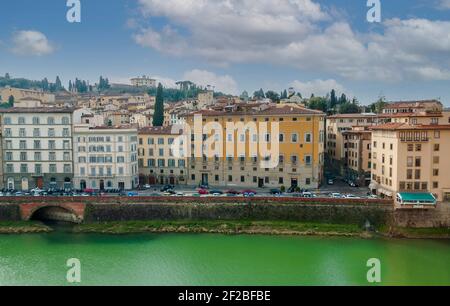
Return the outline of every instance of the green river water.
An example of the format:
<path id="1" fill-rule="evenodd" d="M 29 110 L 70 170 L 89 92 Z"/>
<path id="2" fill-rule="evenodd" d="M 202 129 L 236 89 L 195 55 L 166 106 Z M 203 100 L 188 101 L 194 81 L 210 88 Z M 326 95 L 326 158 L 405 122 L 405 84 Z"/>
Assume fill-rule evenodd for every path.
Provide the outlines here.
<path id="1" fill-rule="evenodd" d="M 134 235 L 118 236 L 73 234 L 59 232 L 50 234 L 20 235 L 0 235 L 0 285 L 66 285 L 67 259 L 78 258 L 81 262 L 81 285 L 368 285 L 366 277 L 368 269 L 366 264 L 369 258 L 378 258 L 382 265 L 382 285 L 450 285 L 450 241 L 363 239 L 305 237 L 190 235 L 169 234 L 165 235 Z"/>

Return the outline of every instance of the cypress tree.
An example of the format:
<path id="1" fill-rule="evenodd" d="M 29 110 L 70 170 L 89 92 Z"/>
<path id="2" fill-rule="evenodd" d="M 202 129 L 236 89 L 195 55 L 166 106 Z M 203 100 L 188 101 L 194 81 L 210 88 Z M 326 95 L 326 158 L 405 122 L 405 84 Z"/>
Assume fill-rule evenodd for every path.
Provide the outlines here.
<path id="1" fill-rule="evenodd" d="M 156 101 L 155 104 L 155 109 L 153 119 L 153 126 L 158 127 L 159 127 L 163 126 L 164 122 L 164 106 L 163 91 L 163 87 L 160 82 L 157 89 Z"/>

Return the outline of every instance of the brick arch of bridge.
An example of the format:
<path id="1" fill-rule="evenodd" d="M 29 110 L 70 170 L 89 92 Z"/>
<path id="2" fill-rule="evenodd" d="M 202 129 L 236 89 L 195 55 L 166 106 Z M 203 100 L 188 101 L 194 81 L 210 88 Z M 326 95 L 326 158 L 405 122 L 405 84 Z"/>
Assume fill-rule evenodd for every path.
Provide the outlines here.
<path id="1" fill-rule="evenodd" d="M 79 219 L 77 220 L 83 221 L 84 219 L 86 204 L 82 203 L 29 203 L 25 204 L 20 204 L 20 211 L 22 220 L 26 221 L 30 220 L 34 213 L 41 209 L 46 208 L 57 207 L 62 208 L 75 215 Z"/>

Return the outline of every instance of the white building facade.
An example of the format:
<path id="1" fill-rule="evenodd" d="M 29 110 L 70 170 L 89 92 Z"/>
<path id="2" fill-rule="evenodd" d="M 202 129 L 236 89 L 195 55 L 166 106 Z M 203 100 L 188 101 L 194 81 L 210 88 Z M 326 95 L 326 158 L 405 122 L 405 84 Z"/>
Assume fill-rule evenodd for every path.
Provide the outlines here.
<path id="1" fill-rule="evenodd" d="M 34 188 L 40 188 L 60 190 L 72 188 L 73 172 L 72 127 L 73 109 L 39 108 L 11 108 L 0 110 L 1 120 L 3 158 L 2 160 L 4 187 L 10 190 L 28 191 Z"/>
<path id="2" fill-rule="evenodd" d="M 89 127 L 89 125 L 75 125 L 74 130 L 74 183 L 75 189 L 79 190 L 92 189 L 101 191 L 111 189 L 130 190 L 136 188 L 138 184 L 138 160 L 137 156 L 138 138 L 138 132 L 136 128 L 126 127 Z"/>

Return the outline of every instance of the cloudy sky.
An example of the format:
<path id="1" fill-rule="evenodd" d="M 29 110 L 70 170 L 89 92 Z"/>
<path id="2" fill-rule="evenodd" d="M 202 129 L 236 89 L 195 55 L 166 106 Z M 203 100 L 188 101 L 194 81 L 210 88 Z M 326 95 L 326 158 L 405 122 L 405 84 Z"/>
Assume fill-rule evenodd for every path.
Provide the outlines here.
<path id="1" fill-rule="evenodd" d="M 188 79 L 202 85 L 214 85 L 216 89 L 227 93 L 238 94 L 245 90 L 251 93 L 260 88 L 279 91 L 292 86 L 305 96 L 325 94 L 333 88 L 350 96 L 355 96 L 365 105 L 383 96 L 390 100 L 441 98 L 445 105 L 450 106 L 450 0 L 382 0 L 382 23 L 369 23 L 366 17 L 368 9 L 365 0 L 116 0 L 82 0 L 81 24 L 69 24 L 66 19 L 66 0 L 16 0 L 0 2 L 0 75 L 9 72 L 12 76 L 39 79 L 46 77 L 53 79 L 59 74 L 64 82 L 76 77 L 96 81 L 101 73 L 116 82 L 128 82 L 130 77 L 146 74 L 157 78 L 167 86 L 172 86 L 176 80 Z"/>

